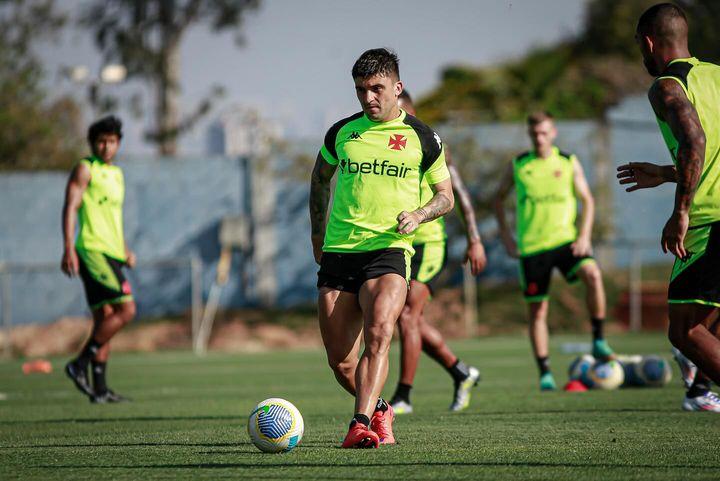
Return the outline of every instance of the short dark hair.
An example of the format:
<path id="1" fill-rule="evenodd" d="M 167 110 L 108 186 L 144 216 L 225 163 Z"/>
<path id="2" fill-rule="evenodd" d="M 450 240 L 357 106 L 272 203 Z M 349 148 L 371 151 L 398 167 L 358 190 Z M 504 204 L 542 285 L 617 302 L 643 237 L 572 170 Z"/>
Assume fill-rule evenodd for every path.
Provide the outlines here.
<path id="1" fill-rule="evenodd" d="M 648 34 L 668 40 L 674 40 L 687 37 L 687 17 L 680 7 L 672 3 L 660 3 L 649 8 L 640 16 L 636 31 L 643 34 Z"/>
<path id="2" fill-rule="evenodd" d="M 391 50 L 384 48 L 378 48 L 365 51 L 355 62 L 352 69 L 352 78 L 368 78 L 376 75 L 383 76 L 393 76 L 399 80 L 399 60 L 396 54 Z"/>
<path id="3" fill-rule="evenodd" d="M 403 89 L 398 98 L 403 100 L 409 103 L 413 103 L 412 97 L 406 89 Z"/>
<path id="4" fill-rule="evenodd" d="M 542 111 L 537 111 L 530 113 L 527 117 L 527 122 L 528 126 L 534 126 L 539 124 L 547 120 L 554 121 L 554 117 L 551 113 L 547 111 L 541 110 Z"/>
<path id="5" fill-rule="evenodd" d="M 109 115 L 98 120 L 91 125 L 88 130 L 87 139 L 92 146 L 101 134 L 117 134 L 118 140 L 122 139 L 122 121 L 118 118 L 112 115 Z"/>

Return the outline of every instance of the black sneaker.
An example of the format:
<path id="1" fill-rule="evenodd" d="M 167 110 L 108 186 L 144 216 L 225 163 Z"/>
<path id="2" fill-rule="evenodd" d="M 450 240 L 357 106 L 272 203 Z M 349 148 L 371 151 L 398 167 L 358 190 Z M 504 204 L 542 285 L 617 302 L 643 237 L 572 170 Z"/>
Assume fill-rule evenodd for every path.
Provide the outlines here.
<path id="1" fill-rule="evenodd" d="M 66 364 L 65 369 L 66 374 L 74 383 L 77 389 L 91 398 L 96 395 L 90 384 L 85 370 L 81 369 L 75 361 L 71 361 Z"/>
<path id="2" fill-rule="evenodd" d="M 127 402 L 131 400 L 126 397 L 116 393 L 108 388 L 105 392 L 91 396 L 90 402 L 100 404 L 110 403 L 114 403 Z"/>

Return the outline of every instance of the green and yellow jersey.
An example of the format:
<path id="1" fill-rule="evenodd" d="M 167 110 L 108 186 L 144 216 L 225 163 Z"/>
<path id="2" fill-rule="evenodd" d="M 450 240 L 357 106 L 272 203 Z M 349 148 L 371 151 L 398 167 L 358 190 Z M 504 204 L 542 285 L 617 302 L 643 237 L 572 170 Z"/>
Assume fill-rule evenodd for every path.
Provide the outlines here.
<path id="1" fill-rule="evenodd" d="M 513 160 L 513 176 L 517 199 L 517 211 L 516 220 L 518 249 L 521 256 L 526 256 L 549 250 L 574 241 L 578 235 L 575 223 L 577 212 L 577 202 L 574 185 L 574 164 L 577 160 L 574 155 L 562 152 L 557 147 L 553 147 L 551 155 L 547 158 L 541 158 L 532 151 L 523 153 Z"/>
<path id="2" fill-rule="evenodd" d="M 436 184 L 449 178 L 441 140 L 435 132 L 416 118 L 402 111 L 397 118 L 386 122 L 374 122 L 361 112 L 342 120 L 331 127 L 327 133 L 320 153 L 327 163 L 338 166 L 337 177 L 329 220 L 326 229 L 323 252 L 363 252 L 388 248 L 401 248 L 411 253 L 414 234 L 406 235 L 397 232 L 397 216 L 403 211 L 411 212 L 421 206 L 421 183 L 425 178 L 429 184 Z"/>
<path id="3" fill-rule="evenodd" d="M 126 261 L 125 241 L 124 243 L 122 210 L 125 190 L 122 170 L 117 166 L 108 164 L 96 156 L 92 156 L 79 161 L 90 168 L 90 180 L 82 198 L 82 203 L 78 211 L 79 231 L 76 241 L 76 248 L 83 250 L 100 252 L 120 261 Z"/>
<path id="4" fill-rule="evenodd" d="M 664 72 L 655 80 L 672 79 L 679 83 L 697 112 L 706 137 L 706 148 L 703 169 L 689 212 L 690 227 L 702 226 L 720 220 L 720 66 L 699 60 L 694 58 L 677 59 L 670 62 Z M 660 130 L 675 164 L 677 164 L 678 143 L 669 126 L 664 120 L 657 118 Z"/>

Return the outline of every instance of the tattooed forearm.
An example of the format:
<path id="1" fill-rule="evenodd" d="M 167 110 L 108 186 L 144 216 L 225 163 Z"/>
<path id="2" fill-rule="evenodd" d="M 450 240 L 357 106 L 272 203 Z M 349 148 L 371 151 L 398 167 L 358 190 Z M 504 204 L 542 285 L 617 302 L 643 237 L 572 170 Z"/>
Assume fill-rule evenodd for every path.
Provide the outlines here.
<path id="1" fill-rule="evenodd" d="M 675 199 L 675 211 L 688 213 L 702 173 L 704 162 L 706 139 L 698 114 L 679 83 L 670 79 L 664 79 L 655 83 L 649 94 L 650 100 L 656 114 L 668 124 L 675 138 L 679 142 L 675 158 L 677 165 L 675 176 L 677 183 Z"/>
<path id="2" fill-rule="evenodd" d="M 451 190 L 449 194 L 446 190 L 438 190 L 433 197 L 427 204 L 416 211 L 421 217 L 421 223 L 429 222 L 442 216 L 448 212 L 453 208 L 454 202 Z"/>
<path id="3" fill-rule="evenodd" d="M 459 207 L 460 216 L 466 230 L 466 234 L 468 241 L 472 242 L 481 240 L 477 228 L 475 215 L 470 195 L 458 171 L 454 165 L 447 165 L 450 173 L 453 189 L 457 196 Z"/>
<path id="4" fill-rule="evenodd" d="M 311 225 L 311 234 L 314 236 L 323 235 L 325 231 L 327 209 L 330 195 L 330 181 L 334 172 L 334 167 L 327 164 L 319 155 L 312 173 L 311 180 L 309 206 Z"/>

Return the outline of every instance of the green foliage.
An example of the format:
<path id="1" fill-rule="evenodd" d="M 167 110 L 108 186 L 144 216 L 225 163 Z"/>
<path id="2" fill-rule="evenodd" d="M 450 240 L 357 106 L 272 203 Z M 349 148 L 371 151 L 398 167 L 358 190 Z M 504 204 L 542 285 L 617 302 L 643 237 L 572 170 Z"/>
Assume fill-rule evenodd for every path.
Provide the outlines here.
<path id="1" fill-rule="evenodd" d="M 512 121 L 522 120 L 528 112 L 537 109 L 549 110 L 559 118 L 574 119 L 601 118 L 609 107 L 617 104 L 624 96 L 645 91 L 650 80 L 641 62 L 641 57 L 634 38 L 637 20 L 644 10 L 658 1 L 654 0 L 592 0 L 587 6 L 583 32 L 576 38 L 565 40 L 552 47 L 533 50 L 522 58 L 496 66 L 477 68 L 462 66 L 449 66 L 443 71 L 440 85 L 417 104 L 419 116 L 430 123 L 451 122 Z M 720 60 L 720 34 L 715 24 L 720 15 L 720 3 L 715 0 L 696 0 L 680 2 L 688 14 L 690 25 L 690 46 L 695 55 L 710 61 Z"/>
<path id="2" fill-rule="evenodd" d="M 222 87 L 216 84 L 193 109 L 192 113 L 181 119 L 178 102 L 181 91 L 179 58 L 181 41 L 188 28 L 196 24 L 207 23 L 214 32 L 234 31 L 236 43 L 241 44 L 243 40 L 242 27 L 245 15 L 259 7 L 261 0 L 93 0 L 81 22 L 94 33 L 96 44 L 108 62 L 118 62 L 126 66 L 129 79 L 135 78 L 145 82 L 155 89 L 155 106 L 156 118 L 154 127 L 146 132 L 146 139 L 157 144 L 162 155 L 175 155 L 177 138 L 190 130 L 196 122 L 210 111 L 213 101 L 222 96 Z"/>
<path id="3" fill-rule="evenodd" d="M 33 42 L 50 37 L 64 25 L 66 19 L 55 10 L 53 0 L 26 1 L 18 0 L 1 0 L 0 5 L 0 169 L 37 169 L 66 168 L 77 159 L 81 151 L 82 141 L 79 135 L 80 109 L 70 98 L 64 97 L 51 102 L 45 100 L 48 94 L 41 84 L 44 72 L 32 51 Z"/>

